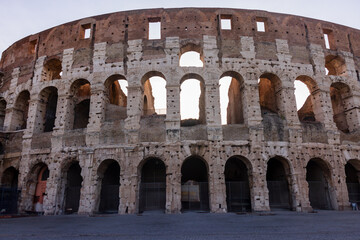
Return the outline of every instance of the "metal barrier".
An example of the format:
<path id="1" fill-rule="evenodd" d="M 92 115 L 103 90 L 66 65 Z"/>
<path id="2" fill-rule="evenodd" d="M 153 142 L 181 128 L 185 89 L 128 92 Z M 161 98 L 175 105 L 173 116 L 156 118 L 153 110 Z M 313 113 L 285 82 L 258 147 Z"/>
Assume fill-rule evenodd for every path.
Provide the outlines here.
<path id="1" fill-rule="evenodd" d="M 290 209 L 289 187 L 287 181 L 267 181 L 267 185 L 269 192 L 269 203 L 271 208 L 279 208 Z"/>
<path id="2" fill-rule="evenodd" d="M 140 212 L 152 210 L 163 210 L 165 209 L 166 199 L 166 182 L 153 182 L 151 183 L 141 183 L 140 186 L 140 199 L 139 210 Z"/>
<path id="3" fill-rule="evenodd" d="M 228 212 L 242 212 L 251 211 L 251 205 L 250 192 L 249 183 L 245 181 L 229 181 L 227 182 L 226 183 L 226 192 L 227 208 Z"/>
<path id="4" fill-rule="evenodd" d="M 119 204 L 119 185 L 102 185 L 101 190 L 101 197 L 99 209 L 100 212 L 109 213 L 116 213 L 118 212 Z"/>
<path id="5" fill-rule="evenodd" d="M 17 213 L 17 209 L 18 199 L 20 191 L 16 188 L 4 187 L 0 187 L 0 214 L 13 214 Z"/>
<path id="6" fill-rule="evenodd" d="M 189 185 L 183 184 L 182 187 L 182 194 L 181 198 L 182 206 L 182 211 L 209 211 L 209 205 L 208 182 L 197 182 L 193 185 Z"/>
<path id="7" fill-rule="evenodd" d="M 360 184 L 358 183 L 347 183 L 347 187 L 349 196 L 349 201 L 353 203 L 360 203 Z"/>
<path id="8" fill-rule="evenodd" d="M 316 209 L 323 209 L 327 210 L 332 209 L 330 198 L 328 190 L 327 184 L 322 181 L 308 181 L 309 189 L 309 199 L 312 207 Z"/>

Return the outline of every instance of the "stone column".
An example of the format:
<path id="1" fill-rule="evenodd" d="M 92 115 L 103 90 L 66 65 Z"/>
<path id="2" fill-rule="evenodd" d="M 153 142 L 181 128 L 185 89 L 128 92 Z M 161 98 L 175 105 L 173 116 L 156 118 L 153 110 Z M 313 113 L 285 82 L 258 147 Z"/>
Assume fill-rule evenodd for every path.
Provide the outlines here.
<path id="1" fill-rule="evenodd" d="M 94 162 L 93 158 L 94 158 L 93 152 L 89 150 L 90 151 L 84 152 L 80 152 L 79 157 L 79 162 L 81 169 L 81 175 L 83 179 L 80 196 L 80 198 L 78 214 L 92 214 L 95 208 L 96 198 L 97 198 L 96 193 L 96 185 L 93 178 L 93 174 L 92 174 Z"/>
<path id="2" fill-rule="evenodd" d="M 270 211 L 269 200 L 269 192 L 267 187 L 266 174 L 266 161 L 262 159 L 261 150 L 252 150 L 253 152 L 251 159 L 254 159 L 253 163 L 252 176 L 249 180 L 250 180 L 249 185 L 250 185 L 252 210 L 256 212 L 259 211 Z"/>
<path id="3" fill-rule="evenodd" d="M 167 166 L 166 181 L 166 213 L 180 213 L 181 211 L 181 166 L 177 163 L 178 162 L 170 159 L 177 159 L 177 156 L 175 155 L 176 149 L 173 149 L 174 154 L 169 152 L 169 156 L 166 158 L 172 161 L 169 161 L 169 165 Z"/>
<path id="4" fill-rule="evenodd" d="M 166 86 L 167 92 L 167 110 L 165 122 L 166 126 L 166 141 L 169 142 L 175 142 L 180 140 L 180 121 L 181 116 L 180 115 L 180 85 L 168 85 Z"/>
<path id="5" fill-rule="evenodd" d="M 127 143 L 132 144 L 138 143 L 139 139 L 140 120 L 142 113 L 143 96 L 142 98 L 143 91 L 141 86 L 129 86 L 128 89 L 128 95 L 127 100 L 128 98 L 127 107 L 127 117 L 125 120 L 125 129 L 127 141 Z M 135 80 L 131 81 L 130 79 L 129 82 L 135 82 Z"/>
<path id="6" fill-rule="evenodd" d="M 95 84 L 92 85 L 90 103 L 89 122 L 87 126 L 86 143 L 87 146 L 98 146 L 100 143 L 100 133 L 102 125 L 103 124 L 105 120 L 106 104 L 106 99 L 104 85 L 100 80 L 99 83 Z"/>
<path id="7" fill-rule="evenodd" d="M 207 128 L 208 140 L 213 141 L 217 141 L 222 140 L 222 127 L 221 123 L 220 102 L 220 97 L 218 80 L 216 79 L 215 79 L 215 74 L 208 74 L 209 79 L 214 79 L 216 80 L 210 81 L 213 83 L 206 84 L 205 87 L 205 111 Z"/>
<path id="8" fill-rule="evenodd" d="M 16 109 L 14 107 L 18 96 L 14 94 L 17 86 L 18 79 L 20 74 L 20 68 L 14 68 L 12 72 L 12 77 L 9 89 L 10 96 L 10 100 L 7 104 L 6 112 L 4 122 L 4 130 L 6 131 L 15 130 L 14 121 L 13 122 L 14 115 L 14 111 L 16 111 Z"/>

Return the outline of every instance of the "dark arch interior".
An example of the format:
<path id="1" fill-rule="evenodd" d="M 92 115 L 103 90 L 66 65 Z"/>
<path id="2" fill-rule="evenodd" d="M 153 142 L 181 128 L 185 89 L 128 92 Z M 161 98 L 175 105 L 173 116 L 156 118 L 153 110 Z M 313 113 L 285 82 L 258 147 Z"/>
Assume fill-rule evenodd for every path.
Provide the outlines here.
<path id="1" fill-rule="evenodd" d="M 74 111 L 74 124 L 73 128 L 75 129 L 86 128 L 89 120 L 90 101 L 90 99 L 86 99 L 80 102 L 81 103 L 76 104 Z"/>
<path id="2" fill-rule="evenodd" d="M 57 106 L 58 96 L 57 91 L 52 91 L 49 95 L 48 100 L 46 106 L 45 121 L 44 128 L 44 132 L 52 132 L 55 125 L 56 112 Z"/>
<path id="3" fill-rule="evenodd" d="M 249 183 L 248 174 L 248 170 L 246 166 L 243 161 L 238 158 L 234 157 L 229 159 L 226 163 L 225 168 L 226 197 L 227 203 L 227 208 L 229 212 L 236 212 L 251 211 L 251 203 Z"/>
<path id="4" fill-rule="evenodd" d="M 71 165 L 67 172 L 67 177 L 66 190 L 65 197 L 66 195 L 65 206 L 65 213 L 69 213 L 68 214 L 77 212 L 79 207 L 80 196 L 80 192 L 83 179 L 82 180 L 81 172 L 81 168 L 78 162 L 76 162 Z"/>
<path id="5" fill-rule="evenodd" d="M 115 161 L 112 161 L 107 168 L 104 173 L 101 184 L 102 184 L 101 187 L 99 211 L 105 213 L 117 213 L 118 211 L 119 201 L 119 197 L 120 175 L 120 168 L 119 164 Z"/>
<path id="6" fill-rule="evenodd" d="M 140 202 L 139 211 L 141 212 L 151 210 L 161 210 L 165 209 L 166 199 L 166 169 L 165 165 L 161 159 L 153 158 L 146 161 L 142 168 L 141 174 L 140 197 Z"/>
<path id="7" fill-rule="evenodd" d="M 1 182 L 1 185 L 5 187 L 17 188 L 18 184 L 18 178 L 19 172 L 13 167 L 9 167 L 4 171 Z"/>
<path id="8" fill-rule="evenodd" d="M 289 209 L 291 208 L 290 201 L 290 196 L 289 185 L 283 163 L 279 160 L 275 158 L 271 158 L 267 164 L 267 173 L 266 175 L 267 185 L 269 192 L 269 202 L 270 208 L 278 208 Z"/>
<path id="9" fill-rule="evenodd" d="M 199 211 L 208 211 L 209 209 L 208 179 L 207 168 L 204 162 L 200 159 L 196 157 L 191 157 L 186 159 L 182 166 L 181 170 L 182 176 L 181 180 L 182 184 L 182 198 L 181 196 L 182 204 L 182 210 L 184 211 L 188 210 Z"/>
<path id="10" fill-rule="evenodd" d="M 360 203 L 360 181 L 359 177 L 360 175 L 360 171 L 356 171 L 358 170 L 350 163 L 347 163 L 345 166 L 346 179 L 347 189 L 348 189 L 349 201 L 352 203 Z"/>
<path id="11" fill-rule="evenodd" d="M 308 183 L 309 189 L 309 198 L 311 206 L 315 209 L 333 209 L 331 202 L 329 190 L 329 185 L 327 180 L 323 169 L 319 164 L 319 163 L 314 160 L 310 160 L 306 168 L 307 172 L 306 173 L 306 179 Z"/>

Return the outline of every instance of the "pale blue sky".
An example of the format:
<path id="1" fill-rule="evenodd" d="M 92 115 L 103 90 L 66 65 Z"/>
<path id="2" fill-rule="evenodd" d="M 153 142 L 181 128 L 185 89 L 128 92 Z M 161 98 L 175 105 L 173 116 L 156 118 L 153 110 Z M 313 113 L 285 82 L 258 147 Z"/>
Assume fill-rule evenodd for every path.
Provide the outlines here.
<path id="1" fill-rule="evenodd" d="M 257 9 L 281 13 L 286 13 L 325 20 L 360 29 L 360 0 L 344 0 L 340 1 L 330 0 L 245 0 L 176 0 L 131 0 L 72 0 L 48 1 L 38 0 L 0 0 L 0 14 L 1 18 L 0 25 L 1 32 L 0 37 L 0 52 L 2 52 L 14 42 L 27 36 L 61 24 L 85 17 L 119 11 L 138 9 L 157 8 L 200 7 L 217 7 L 232 8 Z"/>

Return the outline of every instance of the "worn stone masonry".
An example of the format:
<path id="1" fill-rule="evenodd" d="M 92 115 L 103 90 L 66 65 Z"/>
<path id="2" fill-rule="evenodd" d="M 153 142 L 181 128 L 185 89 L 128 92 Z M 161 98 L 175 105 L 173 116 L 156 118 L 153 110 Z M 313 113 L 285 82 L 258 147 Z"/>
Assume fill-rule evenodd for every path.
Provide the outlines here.
<path id="1" fill-rule="evenodd" d="M 117 212 L 121 214 L 132 214 L 152 210 L 161 210 L 167 213 L 179 213 L 183 211 L 207 211 L 219 213 L 245 211 L 269 211 L 278 207 L 301 212 L 315 209 L 350 210 L 350 203 L 360 202 L 360 90 L 359 86 L 360 54 L 360 30 L 322 21 L 295 16 L 251 10 L 207 8 L 185 8 L 181 9 L 157 9 L 120 12 L 96 16 L 67 23 L 21 39 L 3 52 L 0 64 L 0 144 L 0 186 L 20 189 L 18 212 L 43 212 L 48 215 L 69 213 L 90 214 L 102 212 Z M 193 78 L 200 83 L 199 119 L 181 119 L 180 102 L 181 83 Z M 166 82 L 166 114 L 156 112 L 150 81 L 151 77 L 162 77 Z M 231 82 L 228 93 L 227 124 L 221 123 L 219 79 L 230 76 Z M 308 86 L 310 95 L 301 109 L 297 112 L 294 83 L 297 79 Z M 204 67 L 180 67 L 180 58 L 190 50 L 198 53 Z M 158 27 L 160 35 L 152 37 L 151 26 Z M 120 85 L 127 82 L 127 93 Z"/>

